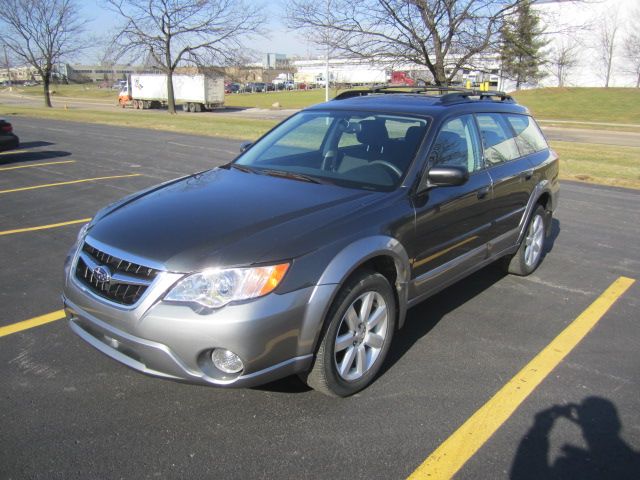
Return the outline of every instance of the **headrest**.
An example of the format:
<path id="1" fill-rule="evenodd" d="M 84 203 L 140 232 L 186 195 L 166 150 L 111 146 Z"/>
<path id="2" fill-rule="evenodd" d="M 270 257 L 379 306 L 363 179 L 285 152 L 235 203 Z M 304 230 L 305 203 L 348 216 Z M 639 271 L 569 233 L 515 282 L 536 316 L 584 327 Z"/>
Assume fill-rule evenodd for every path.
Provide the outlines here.
<path id="1" fill-rule="evenodd" d="M 361 130 L 356 135 L 359 142 L 366 145 L 380 146 L 385 144 L 389 138 L 387 129 L 383 121 L 377 120 L 366 120 L 360 122 Z"/>
<path id="2" fill-rule="evenodd" d="M 418 143 L 421 139 L 424 133 L 425 127 L 417 126 L 412 126 L 407 129 L 405 136 L 405 142 L 411 145 L 417 146 Z"/>

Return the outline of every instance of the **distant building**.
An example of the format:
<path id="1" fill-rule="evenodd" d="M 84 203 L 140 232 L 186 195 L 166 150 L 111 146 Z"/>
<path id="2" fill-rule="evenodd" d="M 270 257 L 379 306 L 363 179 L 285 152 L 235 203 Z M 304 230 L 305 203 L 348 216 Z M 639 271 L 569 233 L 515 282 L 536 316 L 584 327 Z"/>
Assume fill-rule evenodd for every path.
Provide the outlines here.
<path id="1" fill-rule="evenodd" d="M 28 81 L 41 81 L 41 77 L 35 68 L 30 66 L 21 66 L 19 67 L 12 67 L 8 69 L 4 68 L 0 69 L 0 83 L 6 83 L 10 82 L 16 84 L 21 84 Z"/>
<path id="2" fill-rule="evenodd" d="M 57 72 L 61 80 L 76 83 L 111 81 L 122 79 L 126 79 L 128 74 L 149 73 L 156 73 L 157 69 L 150 67 L 126 65 L 98 65 L 62 64 L 58 67 Z"/>
<path id="3" fill-rule="evenodd" d="M 264 57 L 263 64 L 263 69 L 275 69 L 284 70 L 289 68 L 289 61 L 286 55 L 277 53 L 266 53 Z"/>

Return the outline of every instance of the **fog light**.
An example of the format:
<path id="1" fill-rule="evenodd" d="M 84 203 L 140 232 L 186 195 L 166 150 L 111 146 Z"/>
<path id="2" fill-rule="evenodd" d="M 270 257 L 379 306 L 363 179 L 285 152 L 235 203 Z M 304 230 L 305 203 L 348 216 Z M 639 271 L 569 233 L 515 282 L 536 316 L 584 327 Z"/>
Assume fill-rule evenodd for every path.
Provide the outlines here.
<path id="1" fill-rule="evenodd" d="M 225 349 L 214 349 L 211 354 L 211 358 L 216 368 L 226 373 L 233 374 L 238 373 L 243 370 L 244 366 L 242 360 L 234 353 Z"/>

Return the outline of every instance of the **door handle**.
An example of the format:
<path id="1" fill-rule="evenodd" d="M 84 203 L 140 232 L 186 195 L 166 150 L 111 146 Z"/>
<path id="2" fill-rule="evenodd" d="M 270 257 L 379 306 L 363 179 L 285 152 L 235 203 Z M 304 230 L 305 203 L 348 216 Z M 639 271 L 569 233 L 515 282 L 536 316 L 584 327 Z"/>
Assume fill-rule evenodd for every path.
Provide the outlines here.
<path id="1" fill-rule="evenodd" d="M 522 171 L 521 177 L 525 179 L 525 180 L 529 180 L 532 178 L 534 171 L 534 169 L 530 169 L 523 172 Z"/>
<path id="2" fill-rule="evenodd" d="M 477 191 L 477 197 L 478 199 L 482 199 L 486 197 L 490 191 L 490 187 L 484 187 L 478 190 Z"/>

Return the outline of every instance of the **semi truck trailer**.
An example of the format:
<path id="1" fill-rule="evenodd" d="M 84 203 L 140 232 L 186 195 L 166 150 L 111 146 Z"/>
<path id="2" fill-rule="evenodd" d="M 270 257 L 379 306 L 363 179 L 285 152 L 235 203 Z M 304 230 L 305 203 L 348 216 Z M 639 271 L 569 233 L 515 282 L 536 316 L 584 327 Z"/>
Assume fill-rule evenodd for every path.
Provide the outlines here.
<path id="1" fill-rule="evenodd" d="M 208 73 L 191 75 L 175 74 L 172 77 L 175 105 L 181 105 L 184 111 L 195 112 L 200 112 L 222 107 L 224 103 L 224 76 Z M 167 74 L 130 74 L 126 85 L 119 94 L 119 105 L 124 108 L 129 105 L 136 109 L 144 109 L 161 108 L 167 105 L 168 101 L 167 88 Z"/>

